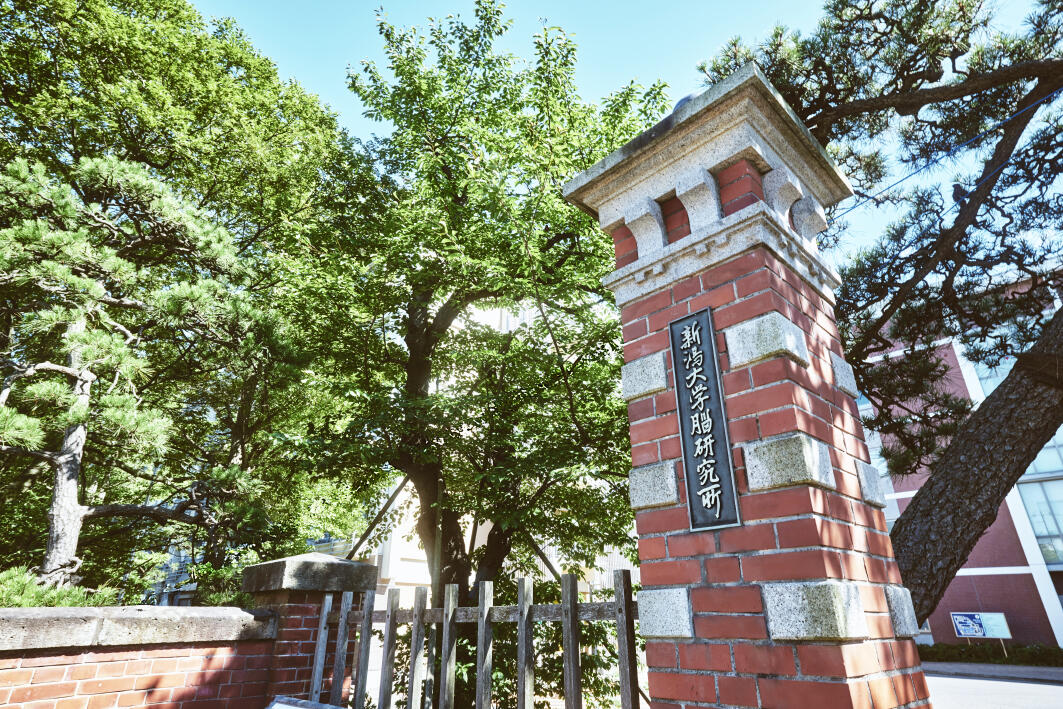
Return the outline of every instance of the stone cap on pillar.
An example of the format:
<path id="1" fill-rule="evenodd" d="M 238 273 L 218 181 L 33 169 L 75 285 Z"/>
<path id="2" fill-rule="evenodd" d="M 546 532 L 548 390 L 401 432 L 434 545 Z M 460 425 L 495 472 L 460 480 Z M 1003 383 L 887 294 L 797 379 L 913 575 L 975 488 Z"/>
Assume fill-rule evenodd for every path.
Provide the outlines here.
<path id="1" fill-rule="evenodd" d="M 751 63 L 695 97 L 680 103 L 670 115 L 567 183 L 563 190 L 566 199 L 597 218 L 607 233 L 626 225 L 637 243 L 638 259 L 603 279 L 621 305 L 760 244 L 768 245 L 820 293 L 833 300 L 833 289 L 840 283 L 836 271 L 820 256 L 814 237 L 828 227 L 823 210 L 854 194 L 848 180 L 756 65 Z M 763 198 L 730 213 L 722 207 L 716 180 L 740 164 L 762 182 Z M 659 203 L 677 197 L 687 212 L 691 234 L 669 244 Z"/>
<path id="2" fill-rule="evenodd" d="M 362 562 L 355 562 L 316 552 L 312 552 L 251 565 L 243 569 L 242 588 L 243 592 L 256 593 L 283 590 L 292 590 L 334 592 L 362 592 L 375 589 L 378 573 L 376 566 Z"/>

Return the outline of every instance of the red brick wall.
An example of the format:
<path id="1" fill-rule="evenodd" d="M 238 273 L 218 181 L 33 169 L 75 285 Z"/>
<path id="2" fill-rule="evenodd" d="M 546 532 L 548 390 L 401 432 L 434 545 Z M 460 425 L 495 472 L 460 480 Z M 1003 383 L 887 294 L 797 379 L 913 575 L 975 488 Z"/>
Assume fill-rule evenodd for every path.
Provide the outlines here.
<path id="1" fill-rule="evenodd" d="M 743 208 L 764 199 L 762 183 L 762 177 L 758 169 L 749 160 L 741 160 L 735 164 L 719 172 L 716 176 L 722 215 L 726 216 L 738 211 Z"/>
<path id="2" fill-rule="evenodd" d="M 638 256 L 637 249 L 637 244 L 633 234 L 628 227 L 622 225 L 613 231 L 612 236 L 614 243 L 614 247 L 616 266 L 618 269 L 631 263 L 637 260 Z"/>
<path id="3" fill-rule="evenodd" d="M 277 612 L 277 633 L 273 640 L 156 644 L 0 652 L 0 705 L 36 709 L 94 709 L 148 706 L 169 709 L 198 708 L 262 709 L 277 694 L 308 699 L 322 596 L 322 592 L 280 591 L 256 596 L 257 605 Z M 326 657 L 322 698 L 327 699 L 334 654 L 330 652 Z M 329 649 L 335 649 L 336 623 L 329 625 Z M 346 667 L 348 680 L 354 652 L 354 643 L 350 643 Z"/>
<path id="4" fill-rule="evenodd" d="M 0 705 L 30 709 L 95 709 L 148 706 L 170 709 L 223 707 L 257 709 L 266 705 L 272 641 L 246 641 L 228 645 L 196 644 L 106 648 L 94 651 L 65 651 L 71 654 L 57 654 L 53 651 L 35 651 L 19 657 L 0 657 Z"/>
<path id="5" fill-rule="evenodd" d="M 257 607 L 271 608 L 278 613 L 278 627 L 271 666 L 269 692 L 270 696 L 281 695 L 308 699 L 311 686 L 312 662 L 316 642 L 322 596 L 321 592 L 291 591 L 279 591 L 267 594 L 259 594 L 256 598 Z M 331 651 L 326 654 L 322 697 L 327 697 L 331 679 L 337 628 L 334 623 L 328 626 L 329 637 L 325 647 Z M 353 663 L 354 643 L 348 643 L 348 656 L 346 661 L 347 679 Z M 336 593 L 333 600 L 333 609 L 338 607 L 340 594 Z M 354 606 L 355 611 L 361 606 L 359 599 Z M 350 688 L 345 686 L 345 693 Z"/>
<path id="6" fill-rule="evenodd" d="M 691 233 L 688 216 L 682 203 L 676 196 L 664 201 L 660 204 L 665 225 L 667 243 L 673 243 Z"/>

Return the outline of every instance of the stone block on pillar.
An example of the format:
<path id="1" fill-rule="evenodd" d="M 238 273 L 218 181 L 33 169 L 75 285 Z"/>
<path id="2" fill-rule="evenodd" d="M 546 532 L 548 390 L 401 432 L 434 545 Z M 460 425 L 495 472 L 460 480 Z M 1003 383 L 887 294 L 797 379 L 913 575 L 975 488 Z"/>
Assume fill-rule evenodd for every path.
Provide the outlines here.
<path id="1" fill-rule="evenodd" d="M 868 504 L 874 507 L 883 508 L 886 506 L 886 500 L 880 485 L 880 476 L 877 468 L 869 463 L 859 460 L 858 459 L 857 464 L 858 473 L 863 500 Z"/>
<path id="2" fill-rule="evenodd" d="M 350 561 L 321 553 L 313 552 L 251 565 L 245 568 L 242 577 L 242 591 L 249 593 L 267 593 L 284 590 L 324 592 L 348 591 L 361 592 L 374 589 L 377 578 L 377 567 L 367 563 Z"/>
<path id="3" fill-rule="evenodd" d="M 647 589 L 640 592 L 637 597 L 639 613 L 640 633 L 646 638 L 690 638 L 694 636 L 694 631 L 691 611 L 689 590 L 684 588 L 667 588 L 665 589 Z"/>
<path id="4" fill-rule="evenodd" d="M 829 445 L 803 433 L 789 433 L 774 438 L 743 444 L 747 480 L 750 492 L 804 484 L 833 489 L 835 485 Z"/>
<path id="5" fill-rule="evenodd" d="M 621 372 L 622 393 L 624 400 L 629 401 L 667 389 L 667 376 L 664 358 L 660 353 L 654 353 L 623 365 Z"/>
<path id="6" fill-rule="evenodd" d="M 827 580 L 814 582 L 770 583 L 763 585 L 764 604 L 770 637 L 775 640 L 832 640 L 847 641 L 868 638 L 869 632 L 859 589 L 854 583 L 836 580 Z"/>
<path id="7" fill-rule="evenodd" d="M 764 360 L 780 356 L 785 356 L 804 366 L 808 366 L 810 359 L 804 333 L 799 326 L 777 311 L 772 311 L 761 316 L 737 324 L 724 330 L 731 368 L 735 369 Z"/>
<path id="8" fill-rule="evenodd" d="M 633 509 L 638 510 L 678 504 L 679 499 L 675 461 L 664 461 L 657 463 L 636 467 L 631 470 L 629 476 L 629 486 L 630 502 Z"/>
<path id="9" fill-rule="evenodd" d="M 831 350 L 830 355 L 831 367 L 836 387 L 844 393 L 853 398 L 857 398 L 859 394 L 854 372 L 852 366 L 840 355 Z"/>
<path id="10" fill-rule="evenodd" d="M 919 624 L 915 613 L 910 591 L 902 585 L 896 584 L 886 585 L 886 598 L 892 625 L 896 637 L 911 638 L 919 634 Z"/>

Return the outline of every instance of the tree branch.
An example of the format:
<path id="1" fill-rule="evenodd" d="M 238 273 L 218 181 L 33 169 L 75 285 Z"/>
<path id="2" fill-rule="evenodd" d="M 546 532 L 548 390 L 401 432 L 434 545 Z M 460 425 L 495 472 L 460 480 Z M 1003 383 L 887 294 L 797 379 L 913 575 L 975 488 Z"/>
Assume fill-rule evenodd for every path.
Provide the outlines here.
<path id="1" fill-rule="evenodd" d="M 23 456 L 30 457 L 45 462 L 54 467 L 58 464 L 58 459 L 56 454 L 48 451 L 34 451 L 12 446 L 0 445 L 0 454 L 12 456 Z"/>
<path id="2" fill-rule="evenodd" d="M 199 509 L 193 509 L 195 502 L 191 500 L 185 500 L 172 508 L 150 505 L 124 504 L 105 504 L 85 507 L 83 516 L 85 520 L 108 517 L 127 517 L 150 518 L 160 522 L 169 522 L 173 521 L 196 525 L 206 525 L 212 522 Z"/>
<path id="3" fill-rule="evenodd" d="M 907 92 L 889 94 L 850 102 L 826 109 L 807 119 L 811 132 L 821 142 L 827 142 L 831 127 L 841 119 L 858 115 L 892 108 L 903 115 L 913 115 L 926 105 L 960 98 L 1016 81 L 1036 79 L 1046 80 L 1050 83 L 1058 83 L 1058 77 L 1063 76 L 1063 59 L 1044 59 L 1019 63 L 1000 69 L 968 78 L 961 82 Z"/>
<path id="4" fill-rule="evenodd" d="M 912 293 L 952 251 L 954 246 L 976 222 L 979 210 L 990 196 L 1000 177 L 1001 168 L 1009 161 L 1024 131 L 1033 120 L 1037 111 L 1028 111 L 1007 125 L 991 156 L 984 164 L 977 188 L 967 195 L 952 225 L 906 260 L 919 265 L 908 279 L 901 283 L 879 315 L 848 348 L 848 358 L 856 362 L 864 362 L 872 354 L 870 345 L 875 337 L 886 328 L 899 309 L 905 304 Z M 1019 102 L 1018 110 L 1028 107 L 1056 90 L 1063 82 L 1062 74 L 1052 82 L 1044 85 L 1040 82 Z"/>

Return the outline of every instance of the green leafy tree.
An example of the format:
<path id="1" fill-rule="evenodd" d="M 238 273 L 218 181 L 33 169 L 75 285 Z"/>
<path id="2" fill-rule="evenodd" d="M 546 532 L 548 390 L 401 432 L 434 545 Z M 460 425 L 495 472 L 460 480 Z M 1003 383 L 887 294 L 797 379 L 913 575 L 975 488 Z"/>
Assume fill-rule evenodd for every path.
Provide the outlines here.
<path id="1" fill-rule="evenodd" d="M 235 266 L 235 251 L 228 234 L 183 206 L 140 167 L 112 160 L 84 159 L 75 169 L 79 182 L 101 199 L 86 205 L 69 186 L 51 181 L 42 166 L 14 160 L 0 179 L 0 213 L 7 227 L 0 232 L 0 272 L 4 273 L 5 293 L 15 312 L 4 345 L 8 372 L 0 395 L 3 417 L 0 440 L 5 455 L 26 457 L 47 465 L 54 473 L 46 553 L 40 578 L 51 583 L 66 582 L 77 568 L 76 550 L 83 520 L 99 516 L 149 516 L 164 520 L 194 520 L 210 512 L 200 505 L 200 490 L 193 484 L 179 502 L 170 497 L 158 504 L 82 503 L 79 485 L 90 428 L 117 465 L 135 473 L 148 468 L 164 452 L 172 426 L 165 414 L 142 405 L 137 385 L 148 375 L 148 359 L 141 354 L 146 333 L 163 339 L 182 329 L 207 336 L 213 328 L 239 312 L 239 294 L 228 280 Z"/>
<path id="2" fill-rule="evenodd" d="M 0 0 L 0 164 L 5 164 L 4 245 L 0 298 L 5 404 L 0 410 L 0 473 L 8 493 L 0 519 L 13 533 L 0 546 L 4 563 L 31 564 L 46 556 L 43 571 L 50 581 L 71 580 L 81 519 L 93 522 L 82 570 L 95 583 L 128 577 L 131 549 L 167 553 L 175 544 L 190 549 L 193 558 L 219 570 L 250 549 L 265 554 L 286 550 L 323 530 L 349 533 L 360 502 L 354 491 L 306 471 L 289 475 L 287 453 L 273 434 L 303 429 L 311 412 L 329 409 L 329 398 L 300 383 L 311 356 L 292 321 L 297 312 L 278 309 L 274 289 L 287 273 L 284 256 L 305 251 L 331 191 L 326 173 L 337 165 L 355 175 L 359 164 L 327 109 L 295 83 L 280 81 L 273 64 L 257 53 L 232 21 L 209 27 L 185 0 L 107 0 L 27 2 Z M 322 494 L 341 498 L 350 515 L 308 515 L 309 501 Z M 156 557 L 145 555 L 136 576 L 143 577 Z M 51 529 L 47 550 L 41 542 L 45 525 Z"/>
<path id="3" fill-rule="evenodd" d="M 334 218 L 323 226 L 313 258 L 292 260 L 291 267 L 308 289 L 290 288 L 285 296 L 300 302 L 308 337 L 321 358 L 313 364 L 312 380 L 346 398 L 346 406 L 317 418 L 312 429 L 288 442 L 310 464 L 346 480 L 392 481 L 409 476 L 417 536 L 429 556 L 434 589 L 456 583 L 462 605 L 475 604 L 475 584 L 533 563 L 542 546 L 554 547 L 574 569 L 591 564 L 608 544 L 633 549 L 625 480 L 629 463 L 623 402 L 618 397 L 620 342 L 610 295 L 599 282 L 612 268 L 611 243 L 589 218 L 571 209 L 560 195 L 563 183 L 652 122 L 663 109 L 662 87 L 628 85 L 596 105 L 580 99 L 574 86 L 575 46 L 559 29 L 546 28 L 534 38 L 532 60 L 523 61 L 495 47 L 509 26 L 496 2 L 477 2 L 474 23 L 451 18 L 431 22 L 423 33 L 378 22 L 387 58 L 386 69 L 367 62 L 349 81 L 369 116 L 387 124 L 390 133 L 357 146 L 376 172 L 371 181 L 361 171 L 343 178 Z"/>
<path id="4" fill-rule="evenodd" d="M 344 269 L 343 295 L 323 291 L 324 306 L 307 305 L 336 343 L 331 367 L 357 390 L 342 422 L 334 421 L 328 440 L 346 467 L 371 475 L 408 475 L 417 496 L 418 536 L 433 560 L 433 580 L 458 584 L 464 604 L 472 599 L 471 581 L 493 579 L 511 555 L 529 555 L 546 537 L 572 560 L 591 560 L 604 544 L 626 542 L 630 515 L 624 496 L 626 449 L 616 383 L 619 360 L 618 334 L 599 279 L 612 268 L 608 240 L 587 217 L 573 212 L 560 196 L 563 182 L 645 125 L 661 111 L 661 86 L 645 91 L 631 84 L 596 106 L 580 100 L 573 83 L 575 47 L 560 30 L 546 29 L 534 39 L 534 60 L 525 63 L 494 48 L 508 27 L 496 2 L 478 2 L 473 25 L 454 18 L 431 23 L 426 34 L 378 22 L 388 60 L 388 75 L 371 62 L 350 76 L 350 85 L 372 118 L 389 123 L 393 132 L 366 144 L 363 150 L 380 175 L 373 193 L 360 195 L 369 205 L 351 210 L 333 227 L 338 241 L 317 261 L 327 274 Z M 532 313 L 519 328 L 498 327 L 498 319 Z M 473 549 L 468 541 L 470 525 L 479 526 L 487 541 Z M 334 312 L 337 297 L 346 298 L 345 309 Z"/>
<path id="5" fill-rule="evenodd" d="M 878 238 L 845 268 L 837 307 L 848 359 L 855 366 L 858 384 L 877 412 L 866 422 L 891 442 L 884 450 L 892 474 L 929 473 L 929 477 L 891 531 L 895 552 L 921 622 L 928 616 L 1017 481 L 1063 421 L 1063 381 L 1059 377 L 1063 335 L 1063 314 L 1050 312 L 1053 294 L 1063 284 L 1058 259 L 1063 203 L 1059 190 L 1063 147 L 1059 92 L 1063 85 L 1063 5 L 1057 0 L 1038 1 L 1021 31 L 1010 35 L 994 29 L 992 4 L 967 0 L 909 3 L 886 0 L 837 0 L 826 3 L 824 19 L 810 36 L 777 27 L 762 44 L 749 47 L 736 38 L 702 69 L 711 84 L 749 60 L 756 60 L 814 135 L 836 155 L 863 197 L 869 197 L 893 219 Z M 958 338 L 971 358 L 992 367 L 1008 356 L 1018 355 L 1018 365 L 974 413 L 967 401 L 948 394 L 944 356 L 935 343 L 944 338 Z M 921 179 L 894 185 L 899 176 L 934 163 L 953 172 L 944 195 Z M 822 237 L 828 247 L 842 237 L 847 225 L 839 218 Z M 900 342 L 905 344 L 902 358 L 880 359 Z"/>

